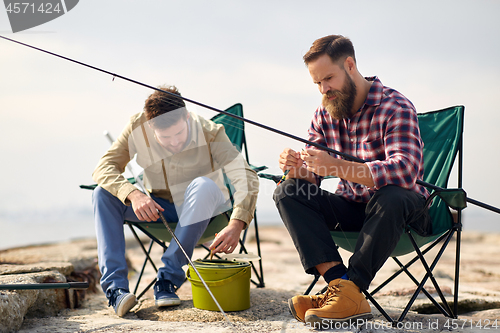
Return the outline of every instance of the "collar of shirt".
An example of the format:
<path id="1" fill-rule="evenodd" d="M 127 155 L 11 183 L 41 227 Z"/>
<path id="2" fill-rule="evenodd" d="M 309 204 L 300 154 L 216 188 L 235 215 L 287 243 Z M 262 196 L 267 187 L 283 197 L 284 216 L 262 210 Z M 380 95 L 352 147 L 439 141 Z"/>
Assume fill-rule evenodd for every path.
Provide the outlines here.
<path id="1" fill-rule="evenodd" d="M 378 78 L 377 76 L 372 76 L 374 77 L 366 77 L 364 78 L 368 81 L 372 81 L 372 84 L 365 100 L 365 105 L 371 106 L 375 106 L 380 105 L 383 97 L 383 89 L 384 87 L 382 83 Z"/>
<path id="2" fill-rule="evenodd" d="M 365 77 L 366 80 L 372 82 L 371 86 L 363 105 L 348 119 L 343 120 L 348 121 L 353 119 L 362 114 L 368 107 L 375 106 L 380 106 L 383 96 L 383 91 L 384 87 L 382 83 L 376 75 L 371 77 Z"/>

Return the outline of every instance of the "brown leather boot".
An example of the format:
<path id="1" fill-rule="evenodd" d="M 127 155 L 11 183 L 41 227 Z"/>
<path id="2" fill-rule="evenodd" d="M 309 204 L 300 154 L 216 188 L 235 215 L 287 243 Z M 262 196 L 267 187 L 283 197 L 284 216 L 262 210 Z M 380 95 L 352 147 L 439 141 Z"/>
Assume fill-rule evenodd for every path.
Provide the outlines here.
<path id="1" fill-rule="evenodd" d="M 292 314 L 298 321 L 305 322 L 304 318 L 307 310 L 313 308 L 317 308 L 321 306 L 324 295 L 320 294 L 318 295 L 298 295 L 288 300 L 289 307 Z"/>
<path id="2" fill-rule="evenodd" d="M 311 308 L 306 311 L 305 316 L 305 322 L 315 327 L 319 324 L 321 328 L 325 323 L 334 322 L 341 322 L 362 319 L 367 319 L 372 318 L 371 310 L 370 306 L 358 287 L 352 281 L 341 279 L 337 279 L 330 282 L 328 289 L 324 296 L 321 306 L 318 308 Z"/>

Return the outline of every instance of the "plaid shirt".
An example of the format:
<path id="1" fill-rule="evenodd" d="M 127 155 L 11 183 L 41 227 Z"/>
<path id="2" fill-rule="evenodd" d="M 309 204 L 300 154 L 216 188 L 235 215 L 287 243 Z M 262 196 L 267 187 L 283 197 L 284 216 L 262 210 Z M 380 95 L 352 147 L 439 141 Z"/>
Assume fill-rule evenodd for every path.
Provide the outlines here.
<path id="1" fill-rule="evenodd" d="M 385 87 L 377 77 L 365 78 L 373 82 L 363 106 L 349 119 L 337 120 L 332 119 L 326 110 L 321 105 L 315 112 L 309 131 L 309 140 L 336 150 L 365 160 L 373 178 L 375 187 L 373 188 L 341 179 L 335 193 L 351 201 L 362 202 L 368 202 L 376 190 L 384 186 L 391 184 L 416 191 L 427 198 L 429 194 L 425 188 L 415 183 L 417 179 L 422 179 L 424 173 L 423 162 L 423 143 L 421 139 L 415 107 L 406 97 L 391 88 Z M 336 155 L 335 158 L 343 158 Z M 353 172 L 352 169 L 345 172 Z"/>

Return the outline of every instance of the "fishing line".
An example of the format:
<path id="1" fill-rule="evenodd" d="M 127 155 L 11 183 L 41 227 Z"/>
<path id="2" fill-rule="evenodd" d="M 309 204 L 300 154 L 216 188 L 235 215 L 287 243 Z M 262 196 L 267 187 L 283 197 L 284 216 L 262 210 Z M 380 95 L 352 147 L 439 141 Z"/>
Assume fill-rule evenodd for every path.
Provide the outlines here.
<path id="1" fill-rule="evenodd" d="M 157 91 L 162 92 L 175 97 L 210 110 L 214 111 L 251 124 L 256 126 L 314 147 L 342 157 L 348 160 L 360 163 L 368 162 L 362 159 L 333 149 L 288 133 L 254 121 L 246 118 L 241 117 L 205 104 L 196 101 L 152 86 L 117 74 L 64 56 L 24 43 L 5 37 L 0 35 L 1 38 L 11 42 L 31 48 L 54 56 L 110 75 L 114 78 L 118 78 Z M 500 214 L 500 209 L 473 199 L 466 196 L 465 200 L 470 203 Z M 416 183 L 433 190 L 439 191 L 446 190 L 443 188 L 417 179 Z"/>

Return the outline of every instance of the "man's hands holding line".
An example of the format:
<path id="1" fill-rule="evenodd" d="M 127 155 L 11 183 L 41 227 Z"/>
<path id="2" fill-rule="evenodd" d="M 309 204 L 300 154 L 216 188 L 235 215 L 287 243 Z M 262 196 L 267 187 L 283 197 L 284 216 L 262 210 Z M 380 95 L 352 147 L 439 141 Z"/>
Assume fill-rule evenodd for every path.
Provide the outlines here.
<path id="1" fill-rule="evenodd" d="M 282 171 L 290 170 L 286 178 L 296 178 L 305 179 L 315 184 L 316 179 L 314 175 L 323 176 L 321 177 L 332 176 L 337 177 L 370 187 L 374 187 L 374 181 L 368 166 L 364 163 L 348 161 L 331 156 L 328 152 L 317 149 L 303 149 L 300 153 L 286 147 L 280 155 L 279 161 L 279 165 Z"/>

